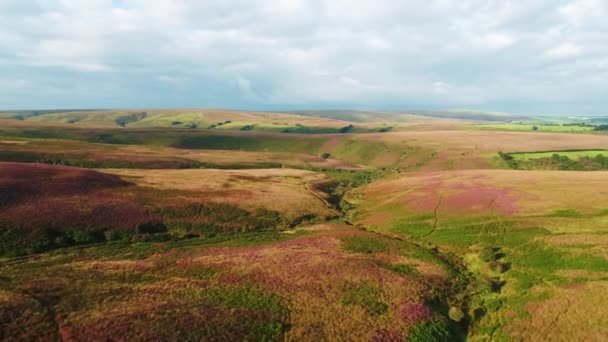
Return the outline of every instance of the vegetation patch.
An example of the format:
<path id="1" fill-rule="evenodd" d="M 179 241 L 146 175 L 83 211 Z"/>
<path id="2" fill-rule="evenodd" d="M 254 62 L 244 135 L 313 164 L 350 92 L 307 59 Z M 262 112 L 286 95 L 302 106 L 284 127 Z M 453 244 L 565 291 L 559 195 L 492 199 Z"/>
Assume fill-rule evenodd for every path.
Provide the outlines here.
<path id="1" fill-rule="evenodd" d="M 371 237 L 361 236 L 352 236 L 350 237 L 346 237 L 342 239 L 342 248 L 347 251 L 355 253 L 361 253 L 368 254 L 385 252 L 389 250 L 389 245 L 384 241 L 380 239 Z"/>
<path id="2" fill-rule="evenodd" d="M 380 289 L 369 284 L 363 283 L 365 284 L 351 284 L 347 285 L 342 298 L 342 303 L 345 305 L 355 305 L 360 307 L 366 311 L 371 316 L 379 316 L 385 314 L 388 310 L 388 305 L 381 300 L 382 296 Z"/>
<path id="3" fill-rule="evenodd" d="M 576 151 L 556 151 L 521 153 L 507 153 L 499 152 L 499 156 L 513 169 L 532 170 L 555 170 L 578 171 L 587 171 L 608 170 L 608 151 L 602 150 L 578 150 Z"/>
<path id="4" fill-rule="evenodd" d="M 417 324 L 412 329 L 408 337 L 408 341 L 415 342 L 425 342 L 434 341 L 441 342 L 445 341 L 446 342 L 451 341 L 450 336 L 448 325 L 445 320 L 439 319 L 433 320 Z"/>

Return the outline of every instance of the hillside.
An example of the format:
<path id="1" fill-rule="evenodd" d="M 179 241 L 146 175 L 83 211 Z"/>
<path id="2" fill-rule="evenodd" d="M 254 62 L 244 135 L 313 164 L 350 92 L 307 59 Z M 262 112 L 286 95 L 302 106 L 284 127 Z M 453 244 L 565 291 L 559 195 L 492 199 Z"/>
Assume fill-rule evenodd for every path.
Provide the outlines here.
<path id="1" fill-rule="evenodd" d="M 585 125 L 567 126 L 552 124 L 534 130 L 528 125 L 403 116 L 405 121 L 369 122 L 375 113 L 333 113 L 333 119 L 302 115 L 209 110 L 117 111 L 100 110 L 41 114 L 22 120 L 0 118 L 0 339 L 35 340 L 48 335 L 51 340 L 130 339 L 203 340 L 328 340 L 340 335 L 353 340 L 391 341 L 538 340 L 545 339 L 600 340 L 608 323 L 603 304 L 608 272 L 607 243 L 608 177 L 604 168 L 608 136 Z M 197 124 L 222 121 L 222 125 L 201 127 Z M 132 120 L 115 122 L 132 114 Z"/>

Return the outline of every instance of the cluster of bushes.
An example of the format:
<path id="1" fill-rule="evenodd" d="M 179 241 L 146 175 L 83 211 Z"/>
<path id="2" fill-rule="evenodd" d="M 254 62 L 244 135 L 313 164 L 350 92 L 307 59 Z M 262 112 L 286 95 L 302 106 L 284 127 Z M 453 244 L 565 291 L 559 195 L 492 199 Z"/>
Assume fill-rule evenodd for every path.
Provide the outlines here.
<path id="1" fill-rule="evenodd" d="M 184 206 L 144 210 L 136 205 L 123 202 L 112 203 L 108 200 L 93 198 L 93 202 L 100 203 L 80 208 L 68 208 L 70 200 L 56 199 L 56 203 L 42 202 L 32 202 L 29 208 L 19 206 L 0 212 L 0 255 L 21 255 L 41 252 L 62 247 L 114 241 L 142 242 L 147 241 L 164 241 L 174 238 L 210 237 L 264 231 L 271 231 L 289 226 L 291 222 L 286 222 L 278 212 L 262 209 L 250 211 L 228 204 L 189 204 Z"/>
<path id="2" fill-rule="evenodd" d="M 372 182 L 378 175 L 378 173 L 373 171 L 357 171 L 359 172 L 344 170 L 324 170 L 325 174 L 330 177 L 331 181 L 316 184 L 316 188 L 329 196 L 328 202 L 338 209 L 348 210 L 352 208 L 352 205 L 343 198 L 346 192 L 354 188 L 359 187 Z"/>
<path id="3" fill-rule="evenodd" d="M 594 157 L 582 156 L 575 160 L 572 159 L 566 156 L 555 153 L 550 157 L 540 158 L 534 158 L 526 160 L 517 160 L 512 156 L 506 153 L 499 152 L 499 156 L 513 169 L 544 169 L 557 170 L 580 171 L 589 171 L 604 170 L 608 169 L 608 157 L 602 154 L 599 154 Z"/>
<path id="4" fill-rule="evenodd" d="M 250 124 L 252 125 L 246 125 L 240 128 L 241 131 L 250 131 L 254 129 L 255 128 L 255 124 Z"/>
<path id="5" fill-rule="evenodd" d="M 115 123 L 120 126 L 123 127 L 130 123 L 136 122 L 143 119 L 147 117 L 148 114 L 145 112 L 142 112 L 138 113 L 133 113 L 123 116 L 121 116 L 115 119 Z"/>
<path id="6" fill-rule="evenodd" d="M 88 139 L 87 140 L 87 141 L 95 143 L 112 144 L 128 144 L 137 143 L 135 142 L 129 138 L 118 135 L 111 133 L 100 133 Z"/>
<path id="7" fill-rule="evenodd" d="M 499 151 L 498 154 L 501 159 L 505 161 L 510 168 L 514 169 L 518 169 L 518 161 L 512 156 L 510 154 Z"/>
<path id="8" fill-rule="evenodd" d="M 584 127 L 591 127 L 595 126 L 593 124 L 583 123 L 565 123 L 561 125 L 563 126 L 567 126 Z"/>
<path id="9" fill-rule="evenodd" d="M 599 125 L 594 128 L 594 131 L 608 131 L 608 125 L 604 124 L 603 125 Z"/>
<path id="10" fill-rule="evenodd" d="M 115 241 L 158 241 L 170 238 L 164 225 L 161 221 L 153 219 L 137 224 L 133 228 L 117 224 L 111 229 L 112 223 L 106 225 L 101 222 L 93 222 L 94 218 L 90 217 L 91 222 L 80 226 L 78 221 L 71 225 L 62 220 L 58 222 L 50 221 L 45 224 L 33 226 L 26 222 L 4 221 L 0 223 L 0 255 L 15 256 L 42 252 L 57 248 L 88 244 Z"/>
<path id="11" fill-rule="evenodd" d="M 208 128 L 208 129 L 212 129 L 223 125 L 226 124 L 228 124 L 232 122 L 231 120 L 227 120 L 223 122 L 217 122 L 219 123 L 209 125 Z"/>
<path id="12" fill-rule="evenodd" d="M 138 160 L 111 159 L 102 155 L 94 156 L 92 160 L 90 156 L 79 154 L 49 154 L 33 152 L 19 151 L 0 151 L 0 161 L 4 162 L 37 163 L 85 168 L 109 168 L 154 169 L 180 169 L 203 168 L 239 168 L 238 165 L 221 166 L 189 159 L 154 159 L 154 158 Z M 245 165 L 240 168 L 253 168 L 274 167 L 276 163 L 268 163 L 268 165 Z"/>
<path id="13" fill-rule="evenodd" d="M 349 133 L 353 131 L 354 129 L 354 127 L 351 123 L 350 125 L 340 128 L 339 133 Z"/>
<path id="14" fill-rule="evenodd" d="M 183 236 L 191 236 L 210 237 L 225 234 L 243 233 L 255 231 L 272 230 L 282 227 L 288 224 L 282 218 L 278 212 L 265 209 L 258 209 L 251 212 L 233 205 L 222 203 L 191 203 L 186 205 L 153 209 L 152 213 L 163 218 L 165 224 L 170 231 Z"/>

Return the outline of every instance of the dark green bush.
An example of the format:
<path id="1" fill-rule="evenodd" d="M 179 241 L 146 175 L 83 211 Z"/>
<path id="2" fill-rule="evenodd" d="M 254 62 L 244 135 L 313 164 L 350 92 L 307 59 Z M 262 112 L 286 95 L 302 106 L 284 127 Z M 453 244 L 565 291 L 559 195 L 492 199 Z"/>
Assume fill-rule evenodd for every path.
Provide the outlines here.
<path id="1" fill-rule="evenodd" d="M 450 335 L 447 323 L 445 320 L 439 319 L 434 320 L 416 324 L 412 329 L 409 336 L 408 340 L 412 342 L 446 342 L 450 341 Z"/>

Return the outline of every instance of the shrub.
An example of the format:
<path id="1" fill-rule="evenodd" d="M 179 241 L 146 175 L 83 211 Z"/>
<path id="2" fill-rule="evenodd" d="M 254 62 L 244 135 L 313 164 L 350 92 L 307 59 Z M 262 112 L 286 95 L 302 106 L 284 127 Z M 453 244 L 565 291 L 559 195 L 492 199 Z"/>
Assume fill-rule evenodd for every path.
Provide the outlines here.
<path id="1" fill-rule="evenodd" d="M 599 125 L 594 128 L 594 131 L 608 131 L 608 125 L 604 125 L 606 124 L 602 125 Z"/>
<path id="2" fill-rule="evenodd" d="M 354 127 L 352 124 L 341 128 L 340 127 L 339 133 L 347 133 L 351 132 L 354 128 Z"/>
<path id="3" fill-rule="evenodd" d="M 412 329 L 409 336 L 408 340 L 414 342 L 438 342 L 443 341 L 447 342 L 450 341 L 450 336 L 447 324 L 445 320 L 439 319 L 429 321 L 415 325 Z"/>
<path id="4" fill-rule="evenodd" d="M 136 233 L 141 234 L 145 234 L 162 233 L 167 231 L 167 229 L 163 223 L 162 222 L 154 221 L 149 221 L 151 222 L 146 222 L 139 224 L 136 228 Z"/>
<path id="5" fill-rule="evenodd" d="M 123 116 L 121 116 L 115 119 L 115 123 L 121 127 L 125 127 L 127 124 L 141 120 L 147 117 L 147 113 L 146 112 L 142 112 L 140 113 L 133 113 Z"/>
<path id="6" fill-rule="evenodd" d="M 414 265 L 406 264 L 389 264 L 387 265 L 383 265 L 384 267 L 385 268 L 389 270 L 400 274 L 413 275 L 420 275 L 420 274 Z"/>
<path id="7" fill-rule="evenodd" d="M 114 241 L 125 240 L 129 238 L 131 234 L 127 232 L 114 230 L 107 230 L 103 232 L 103 235 L 106 241 Z"/>
<path id="8" fill-rule="evenodd" d="M 449 318 L 456 322 L 460 322 L 465 316 L 464 312 L 459 308 L 457 307 L 450 307 L 448 312 Z"/>
<path id="9" fill-rule="evenodd" d="M 65 233 L 65 235 L 69 240 L 75 244 L 86 244 L 98 242 L 103 241 L 101 234 L 97 234 L 94 232 L 85 231 L 81 230 L 70 230 Z"/>
<path id="10" fill-rule="evenodd" d="M 329 153 L 325 152 L 321 154 L 321 158 L 326 159 L 327 159 L 332 155 Z"/>

